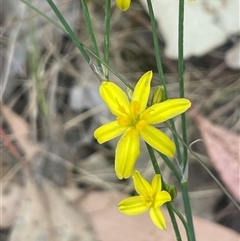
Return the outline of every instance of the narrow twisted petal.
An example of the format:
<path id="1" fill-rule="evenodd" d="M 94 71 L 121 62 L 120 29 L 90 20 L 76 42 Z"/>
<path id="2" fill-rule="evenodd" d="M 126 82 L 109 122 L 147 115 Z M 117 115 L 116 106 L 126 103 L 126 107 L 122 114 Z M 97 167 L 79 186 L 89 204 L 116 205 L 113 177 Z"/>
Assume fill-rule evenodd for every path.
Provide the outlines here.
<path id="1" fill-rule="evenodd" d="M 134 182 L 134 186 L 136 190 L 139 195 L 147 195 L 145 194 L 152 191 L 152 188 L 148 181 L 144 179 L 138 171 L 134 171 L 133 175 L 132 177 Z"/>
<path id="2" fill-rule="evenodd" d="M 151 80 L 152 80 L 152 71 L 148 71 L 140 78 L 135 87 L 133 94 L 132 101 L 137 101 L 140 105 L 140 112 L 144 111 L 146 109 L 147 103 L 149 97 Z"/>
<path id="3" fill-rule="evenodd" d="M 147 118 L 147 122 L 150 124 L 155 124 L 163 122 L 176 116 L 186 111 L 191 106 L 191 102 L 187 99 L 181 98 L 177 99 L 169 99 L 163 102 L 155 104 L 148 108 L 147 110 L 150 114 Z"/>
<path id="4" fill-rule="evenodd" d="M 122 127 L 116 122 L 118 121 L 112 121 L 114 122 L 110 122 L 98 128 L 94 131 L 94 136 L 100 144 L 101 144 L 112 139 L 113 139 L 118 136 L 122 134 L 123 134 L 126 129 L 126 127 Z"/>
<path id="5" fill-rule="evenodd" d="M 162 186 L 161 175 L 157 174 L 156 174 L 152 180 L 152 185 L 153 191 L 155 195 L 161 191 L 162 190 Z"/>
<path id="6" fill-rule="evenodd" d="M 139 134 L 137 130 L 133 128 L 129 128 L 123 135 L 120 139 L 118 143 L 116 148 L 115 163 L 115 168 L 116 174 L 119 179 L 128 178 L 132 175 L 133 169 L 136 161 L 140 153 L 140 145 Z"/>
<path id="7" fill-rule="evenodd" d="M 124 11 L 128 10 L 128 9 L 130 6 L 131 0 L 116 0 L 116 3 L 119 8 Z"/>
<path id="8" fill-rule="evenodd" d="M 160 209 L 160 208 L 151 207 L 150 209 L 150 213 L 149 211 L 151 219 L 155 225 L 159 228 L 163 230 L 166 229 L 166 224 L 165 219 Z"/>
<path id="9" fill-rule="evenodd" d="M 162 132 L 156 128 L 150 125 L 148 125 L 140 132 L 140 136 L 150 145 L 155 149 L 160 152 L 167 156 L 172 157 L 174 156 L 176 147 L 175 148 L 175 144 L 171 141 L 169 137 Z"/>
<path id="10" fill-rule="evenodd" d="M 123 200 L 118 204 L 119 211 L 127 215 L 139 215 L 143 213 L 149 209 L 142 201 L 139 195 L 134 197 L 130 197 Z"/>
<path id="11" fill-rule="evenodd" d="M 161 191 L 157 193 L 154 200 L 154 207 L 157 209 L 158 208 L 167 202 L 171 201 L 171 197 L 169 193 L 166 191 Z"/>
<path id="12" fill-rule="evenodd" d="M 105 102 L 112 113 L 113 115 L 117 116 L 122 114 L 121 110 L 124 108 L 128 114 L 129 112 L 129 101 L 127 96 L 125 92 L 119 87 L 114 83 L 109 81 L 103 81 L 101 85 L 100 86 L 99 91 L 102 98 Z"/>

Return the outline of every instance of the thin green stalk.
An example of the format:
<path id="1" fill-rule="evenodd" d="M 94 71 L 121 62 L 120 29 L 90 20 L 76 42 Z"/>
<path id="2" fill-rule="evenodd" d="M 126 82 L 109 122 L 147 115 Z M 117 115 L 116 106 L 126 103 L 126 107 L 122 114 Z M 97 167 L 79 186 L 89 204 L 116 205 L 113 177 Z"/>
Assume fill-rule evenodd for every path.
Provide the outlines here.
<path id="1" fill-rule="evenodd" d="M 18 0 L 24 3 L 26 5 L 31 9 L 33 10 L 43 17 L 56 26 L 56 27 L 60 29 L 67 34 L 68 34 L 65 28 L 64 28 L 59 24 L 55 21 L 49 17 L 44 13 L 37 8 L 33 6 L 30 2 L 23 0 Z"/>
<path id="2" fill-rule="evenodd" d="M 172 209 L 176 214 L 179 218 L 183 224 L 187 234 L 188 240 L 190 240 L 190 234 L 187 222 L 186 221 L 182 214 L 176 209 L 172 203 L 170 204 Z"/>
<path id="3" fill-rule="evenodd" d="M 28 6 L 33 10 L 40 14 L 43 17 L 48 20 L 58 28 L 62 30 L 64 32 L 69 35 L 77 47 L 83 55 L 84 56 L 86 61 L 90 64 L 91 62 L 91 60 L 87 52 L 89 53 L 101 62 L 101 60 L 99 56 L 98 56 L 84 45 L 84 44 L 80 42 L 74 34 L 70 27 L 68 25 L 65 20 L 57 8 L 52 1 L 53 0 L 46 0 L 48 1 L 50 6 L 53 7 L 53 10 L 57 16 L 58 12 L 60 15 L 59 14 L 60 17 L 59 18 L 62 23 L 64 27 L 63 27 L 53 20 L 51 19 L 45 14 L 39 10 L 37 9 L 29 3 L 24 0 L 19 0 L 24 3 Z M 134 89 L 123 77 L 103 62 L 102 61 L 102 65 L 103 65 L 115 75 L 123 83 L 130 89 L 133 91 Z"/>
<path id="4" fill-rule="evenodd" d="M 176 178 L 180 183 L 181 181 L 181 176 L 176 169 L 173 164 L 169 159 L 168 157 L 163 154 L 159 152 L 158 152 L 161 157 L 164 161 L 165 163 L 173 173 Z"/>
<path id="5" fill-rule="evenodd" d="M 147 143 L 145 141 L 146 147 L 147 147 L 150 158 L 155 172 L 157 174 L 161 174 L 161 172 L 156 158 L 152 147 Z"/>
<path id="6" fill-rule="evenodd" d="M 121 82 L 131 90 L 133 91 L 134 90 L 133 86 L 126 81 L 123 77 L 110 67 L 103 62 L 102 61 L 102 65 L 103 65 L 111 71 Z M 101 62 L 101 59 L 94 53 L 84 45 L 82 44 L 87 51 L 88 52 L 97 59 L 99 59 Z M 90 63 L 91 65 L 91 60 Z"/>
<path id="7" fill-rule="evenodd" d="M 184 39 L 184 0 L 179 0 L 179 13 L 178 34 L 178 61 L 179 83 L 179 93 L 182 98 L 185 96 L 184 89 L 185 89 L 184 82 L 184 55 L 183 57 L 184 49 L 184 43 L 183 45 Z M 183 159 L 182 166 L 184 178 L 187 181 L 181 182 L 181 188 L 182 190 L 184 207 L 188 225 L 189 229 L 189 237 L 191 241 L 195 241 L 195 237 L 193 221 L 192 216 L 191 208 L 188 191 L 187 185 L 188 159 L 188 150 L 186 146 L 184 144 L 183 149 Z M 187 143 L 186 117 L 184 112 L 184 114 L 181 114 L 182 129 L 182 133 L 183 143 Z"/>
<path id="8" fill-rule="evenodd" d="M 73 31 L 68 24 L 61 13 L 60 12 L 56 6 L 53 2 L 52 0 L 46 0 L 52 9 L 55 13 L 58 18 L 66 30 L 66 31 L 75 44 L 78 49 L 79 49 L 81 53 L 84 57 L 88 64 L 90 62 L 90 58 L 86 51 L 85 50 L 82 44 L 78 39 L 76 35 L 75 35 Z"/>
<path id="9" fill-rule="evenodd" d="M 182 99 L 185 95 L 184 90 L 184 55 L 183 57 L 184 51 L 184 43 L 183 45 L 184 39 L 183 40 L 184 34 L 184 0 L 179 0 L 179 13 L 178 32 L 178 66 L 179 84 L 179 94 Z"/>
<path id="10" fill-rule="evenodd" d="M 197 154 L 195 154 L 195 152 L 190 149 L 186 143 L 185 144 L 183 140 L 175 131 L 175 134 L 183 145 L 186 146 L 187 150 L 188 148 L 191 155 L 192 154 L 197 160 L 200 164 L 207 172 L 213 179 L 222 190 L 229 198 L 238 209 L 239 211 L 240 209 L 240 205 L 238 203 L 227 190 L 221 183 L 217 178 L 209 169 Z M 182 182 L 185 182 L 187 180 L 183 171 L 182 176 L 183 174 L 181 183 Z M 166 125 L 169 126 L 167 127 L 171 129 L 170 125 Z M 172 132 L 174 131 L 172 128 Z"/>
<path id="11" fill-rule="evenodd" d="M 152 162 L 154 170 L 156 174 L 160 174 L 160 169 L 154 153 L 153 149 L 149 144 L 145 142 L 146 145 L 150 156 L 150 158 Z M 173 164 L 166 156 L 159 152 L 158 152 L 160 156 L 161 156 L 165 163 L 173 173 L 176 178 L 180 183 L 181 181 L 181 176 L 177 171 Z"/>
<path id="12" fill-rule="evenodd" d="M 218 179 L 209 169 L 205 164 L 199 157 L 199 156 L 195 154 L 191 149 L 190 152 L 190 153 L 197 159 L 200 164 L 207 172 L 217 184 L 226 195 L 238 209 L 240 212 L 240 206 L 233 196 L 229 193 L 229 192 L 222 184 Z"/>
<path id="13" fill-rule="evenodd" d="M 178 223 L 177 223 L 175 215 L 173 210 L 172 207 L 171 203 L 166 203 L 167 208 L 169 213 L 170 218 L 174 228 L 175 234 L 177 241 L 182 241 L 181 235 L 178 227 Z M 185 226 L 183 222 L 184 228 Z"/>
<path id="14" fill-rule="evenodd" d="M 104 62 L 108 67 L 109 63 L 109 57 L 110 39 L 110 16 L 111 0 L 106 0 L 105 7 L 105 27 L 104 44 Z M 107 80 L 109 76 L 109 71 L 107 67 L 105 73 Z"/>
<path id="15" fill-rule="evenodd" d="M 160 51 L 158 39 L 157 28 L 154 13 L 152 5 L 151 0 L 147 0 L 148 7 L 151 24 L 152 28 L 153 40 L 155 53 L 157 65 L 159 75 L 160 85 L 161 83 L 164 87 L 164 92 L 165 90 L 164 96 L 165 94 L 165 99 L 168 99 L 167 89 L 166 86 L 166 82 L 164 76 L 161 59 L 160 55 Z M 182 158 L 179 143 L 177 138 L 174 134 L 173 136 L 175 145 L 176 145 L 176 150 L 178 161 L 181 165 L 182 162 Z M 171 125 L 174 130 L 176 130 L 175 125 L 173 120 L 171 118 L 170 123 Z"/>
<path id="16" fill-rule="evenodd" d="M 160 85 L 161 83 L 164 87 L 164 88 L 165 93 L 164 93 L 166 100 L 168 97 L 166 86 L 166 82 L 164 76 L 162 65 L 162 63 L 160 55 L 160 51 L 158 39 L 157 28 L 155 19 L 152 5 L 151 0 L 147 0 L 148 7 L 149 13 L 152 29 L 153 40 L 155 53 L 157 65 L 160 81 Z"/>
<path id="17" fill-rule="evenodd" d="M 177 241 L 182 241 L 180 232 L 178 226 L 173 210 L 172 211 L 170 203 L 166 203 L 166 204 L 171 220 L 175 233 L 175 235 L 177 239 Z M 145 142 L 146 145 L 149 153 L 150 158 L 152 162 L 153 167 L 156 174 L 160 174 L 161 176 L 161 172 L 156 158 L 152 147 L 148 144 Z M 164 182 L 162 180 L 162 185 L 164 190 L 166 190 L 166 186 Z"/>
<path id="18" fill-rule="evenodd" d="M 182 162 L 182 158 L 179 142 L 177 136 L 173 134 L 173 139 L 176 147 L 177 159 L 178 162 L 181 166 Z M 170 119 L 169 122 L 173 130 L 175 130 L 176 133 L 176 129 L 175 124 L 173 119 Z"/>
<path id="19" fill-rule="evenodd" d="M 147 0 L 149 12 L 152 28 L 154 43 L 157 65 L 160 77 L 164 86 L 165 90 L 165 95 L 167 99 L 166 83 L 163 77 L 163 72 L 161 63 L 159 47 L 157 34 L 156 29 L 156 24 L 154 16 L 153 8 L 152 7 L 151 0 Z M 188 197 L 188 195 L 184 195 L 184 202 L 187 219 L 192 240 L 190 241 L 194 241 L 195 239 L 194 231 L 193 226 L 192 220 L 190 203 Z M 181 155 L 180 148 L 177 136 L 173 134 L 174 140 L 176 147 L 177 155 L 179 164 L 182 166 L 187 160 L 183 160 Z M 170 123 L 174 132 L 176 129 L 173 120 L 170 120 Z M 185 132 L 186 130 L 186 125 L 185 127 Z M 182 14 L 181 17 L 183 18 Z M 184 0 L 179 0 L 182 1 Z"/>
<path id="20" fill-rule="evenodd" d="M 187 134 L 186 119 L 186 115 L 187 114 L 183 113 L 181 115 L 181 121 L 182 135 L 184 142 L 187 143 Z M 184 145 L 183 147 L 183 172 L 185 172 L 188 164 L 188 150 Z"/>
<path id="21" fill-rule="evenodd" d="M 81 0 L 83 11 L 84 16 L 86 23 L 89 35 L 90 35 L 92 46 L 93 48 L 93 52 L 99 57 L 99 52 L 97 43 L 93 29 L 91 20 L 87 5 L 86 0 Z M 96 59 L 98 67 L 102 68 L 101 61 L 99 59 Z"/>
<path id="22" fill-rule="evenodd" d="M 181 187 L 183 199 L 183 202 L 186 216 L 189 229 L 189 238 L 188 240 L 194 241 L 196 240 L 195 235 L 193 222 L 192 215 L 191 207 L 189 197 L 187 182 L 183 182 L 182 184 L 181 182 Z"/>
<path id="23" fill-rule="evenodd" d="M 184 74 L 184 0 L 179 0 L 179 14 L 178 33 L 178 63 L 179 83 L 179 94 L 181 98 L 184 98 L 185 96 Z M 182 115 L 181 113 L 182 132 L 182 136 L 185 143 L 187 143 L 187 139 L 186 116 L 184 112 Z M 183 150 L 183 170 L 184 172 L 187 164 L 188 166 L 188 151 L 186 147 L 184 145 Z"/>

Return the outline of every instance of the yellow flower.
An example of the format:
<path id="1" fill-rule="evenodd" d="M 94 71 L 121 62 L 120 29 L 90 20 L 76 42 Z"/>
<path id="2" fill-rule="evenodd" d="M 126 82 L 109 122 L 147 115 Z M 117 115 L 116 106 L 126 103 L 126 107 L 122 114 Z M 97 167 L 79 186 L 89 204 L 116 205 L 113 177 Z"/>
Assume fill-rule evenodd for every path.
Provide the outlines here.
<path id="1" fill-rule="evenodd" d="M 130 6 L 131 2 L 131 0 L 116 0 L 116 3 L 119 8 L 124 11 L 128 10 Z"/>
<path id="2" fill-rule="evenodd" d="M 102 126 L 95 130 L 94 135 L 98 142 L 101 144 L 114 138 L 121 135 L 123 135 L 118 142 L 115 155 L 115 171 L 119 179 L 128 178 L 131 176 L 135 163 L 140 153 L 140 137 L 158 151 L 170 157 L 173 157 L 175 152 L 175 144 L 161 131 L 152 125 L 154 124 L 161 123 L 182 113 L 188 109 L 191 104 L 189 100 L 183 98 L 181 99 L 171 99 L 153 105 L 147 108 L 147 103 L 150 92 L 150 86 L 152 78 L 152 71 L 149 71 L 142 76 L 134 89 L 131 102 L 128 98 L 125 92 L 115 84 L 109 81 L 103 81 L 99 89 L 101 97 L 106 103 L 112 114 L 116 116 L 116 120 Z"/>
<path id="3" fill-rule="evenodd" d="M 162 191 L 162 186 L 161 177 L 159 174 L 155 175 L 153 179 L 151 184 L 141 176 L 141 175 L 138 171 L 134 171 L 133 176 L 134 186 L 139 196 L 130 197 L 123 200 L 119 203 L 118 207 L 121 212 L 127 215 L 139 215 L 143 213 L 148 210 L 152 221 L 158 228 L 162 229 L 166 229 L 166 223 L 163 215 L 159 207 L 165 203 L 171 201 L 171 195 L 166 191 Z"/>

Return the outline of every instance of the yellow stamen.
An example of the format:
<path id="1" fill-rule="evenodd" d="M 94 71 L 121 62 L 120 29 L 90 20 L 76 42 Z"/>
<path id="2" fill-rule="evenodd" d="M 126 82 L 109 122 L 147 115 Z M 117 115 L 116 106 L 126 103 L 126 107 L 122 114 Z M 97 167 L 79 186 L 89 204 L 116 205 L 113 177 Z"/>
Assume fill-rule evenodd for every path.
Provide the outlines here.
<path id="1" fill-rule="evenodd" d="M 118 118 L 117 116 L 117 121 L 119 125 L 125 127 L 125 126 L 129 126 L 131 124 L 128 118 L 127 118 L 123 116 L 119 116 Z"/>
<path id="2" fill-rule="evenodd" d="M 138 101 L 133 101 L 130 103 L 130 107 L 133 119 L 136 121 L 138 120 L 139 116 L 140 112 L 139 114 L 140 109 L 140 105 Z"/>
<path id="3" fill-rule="evenodd" d="M 142 131 L 148 124 L 145 120 L 141 120 L 137 122 L 139 123 L 136 124 L 136 128 L 138 131 Z"/>

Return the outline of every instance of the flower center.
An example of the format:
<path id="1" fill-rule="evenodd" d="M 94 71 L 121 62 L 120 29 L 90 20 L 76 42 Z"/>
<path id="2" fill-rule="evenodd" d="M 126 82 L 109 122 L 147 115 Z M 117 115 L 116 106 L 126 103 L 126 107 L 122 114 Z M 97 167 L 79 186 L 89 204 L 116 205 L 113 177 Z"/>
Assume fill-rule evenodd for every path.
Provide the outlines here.
<path id="1" fill-rule="evenodd" d="M 144 129 L 146 127 L 147 123 L 144 117 L 147 117 L 144 115 L 140 112 L 140 105 L 138 101 L 132 101 L 130 104 L 129 113 L 127 112 L 123 106 L 119 106 L 119 109 L 122 114 L 123 115 L 118 116 L 117 119 L 118 124 L 125 127 L 130 126 L 134 127 L 138 130 L 140 131 Z"/>
<path id="2" fill-rule="evenodd" d="M 153 193 L 148 193 L 150 192 L 146 193 L 143 195 L 141 195 L 141 198 L 143 202 L 147 207 L 151 207 L 152 206 L 154 202 L 154 198 Z"/>

